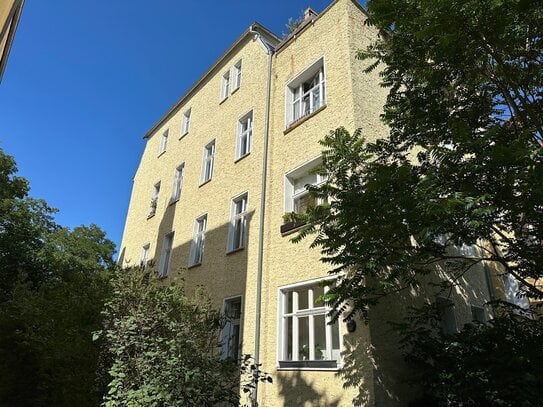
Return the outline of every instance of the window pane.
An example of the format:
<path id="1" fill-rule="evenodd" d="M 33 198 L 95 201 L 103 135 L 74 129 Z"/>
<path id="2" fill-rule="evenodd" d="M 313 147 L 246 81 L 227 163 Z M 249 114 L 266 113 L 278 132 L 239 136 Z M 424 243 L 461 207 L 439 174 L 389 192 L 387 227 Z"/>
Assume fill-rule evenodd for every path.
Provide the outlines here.
<path id="1" fill-rule="evenodd" d="M 293 208 L 295 213 L 305 213 L 308 207 L 313 207 L 317 206 L 317 200 L 315 197 L 308 193 L 302 195 L 295 198 L 293 204 L 294 208 Z"/>
<path id="2" fill-rule="evenodd" d="M 314 328 L 315 360 L 320 360 L 327 359 L 326 354 L 326 326 L 325 315 L 324 314 L 320 315 L 314 315 Z"/>
<path id="3" fill-rule="evenodd" d="M 293 311 L 293 293 L 294 292 L 290 291 L 286 293 L 287 300 L 287 304 L 286 309 L 287 307 L 287 313 L 292 313 Z"/>
<path id="4" fill-rule="evenodd" d="M 298 317 L 298 344 L 299 348 L 298 360 L 309 360 L 309 317 Z"/>
<path id="5" fill-rule="evenodd" d="M 286 360 L 293 360 L 293 352 L 292 348 L 293 340 L 293 317 L 287 317 L 286 320 L 287 320 L 286 327 L 287 332 L 286 335 L 286 354 L 284 355 Z"/>
<path id="6" fill-rule="evenodd" d="M 321 307 L 325 305 L 323 301 L 318 299 L 324 294 L 324 287 L 322 287 L 318 285 L 317 285 L 313 287 L 313 307 Z"/>
<path id="7" fill-rule="evenodd" d="M 332 336 L 332 359 L 335 360 L 339 360 L 341 355 L 340 354 L 340 340 L 339 325 L 337 321 L 332 325 L 331 324 Z"/>
<path id="8" fill-rule="evenodd" d="M 298 292 L 298 310 L 306 309 L 309 308 L 308 295 L 308 290 L 307 288 L 305 289 L 300 289 Z"/>

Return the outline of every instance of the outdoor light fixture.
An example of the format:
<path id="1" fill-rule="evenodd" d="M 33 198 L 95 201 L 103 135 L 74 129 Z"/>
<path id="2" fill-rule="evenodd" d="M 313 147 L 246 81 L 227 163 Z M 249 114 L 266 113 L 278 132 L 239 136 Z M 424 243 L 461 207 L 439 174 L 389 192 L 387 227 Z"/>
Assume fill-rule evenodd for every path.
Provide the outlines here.
<path id="1" fill-rule="evenodd" d="M 355 332 L 356 328 L 356 324 L 355 320 L 351 319 L 348 319 L 346 322 L 347 331 L 350 333 L 351 333 Z"/>

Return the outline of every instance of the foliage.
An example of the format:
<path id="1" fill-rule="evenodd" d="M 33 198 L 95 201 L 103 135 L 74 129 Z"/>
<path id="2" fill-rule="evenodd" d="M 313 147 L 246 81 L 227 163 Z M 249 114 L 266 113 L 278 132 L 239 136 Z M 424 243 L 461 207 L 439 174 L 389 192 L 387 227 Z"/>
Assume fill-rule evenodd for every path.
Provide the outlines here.
<path id="1" fill-rule="evenodd" d="M 105 298 L 109 295 L 108 270 L 113 264 L 114 245 L 97 226 L 80 226 L 71 231 L 56 224 L 52 217 L 55 211 L 43 201 L 29 198 L 28 180 L 16 175 L 15 160 L 0 150 L 0 361 L 0 404 L 22 406 L 91 406 L 99 403 L 104 387 L 97 376 L 100 349 L 99 344 L 92 341 L 92 333 L 101 326 L 101 311 Z"/>
<path id="2" fill-rule="evenodd" d="M 411 381 L 420 386 L 423 392 L 418 399 L 412 402 L 412 406 L 449 406 L 453 405 L 472 406 L 540 406 L 543 395 L 543 355 L 540 351 L 543 347 L 543 320 L 528 319 L 514 312 L 499 312 L 499 316 L 491 320 L 488 324 L 476 323 L 466 325 L 462 331 L 451 336 L 440 333 L 438 313 L 435 307 L 429 306 L 421 310 L 415 310 L 407 322 L 400 327 L 403 337 L 403 344 L 407 359 L 414 367 Z"/>
<path id="3" fill-rule="evenodd" d="M 381 297 L 418 284 L 420 276 L 429 272 L 432 264 L 447 262 L 453 281 L 482 262 L 512 275 L 519 281 L 523 292 L 534 298 L 543 298 L 543 293 L 532 281 L 543 276 L 543 182 L 543 150 L 537 140 L 542 135 L 543 71 L 541 66 L 543 41 L 543 2 L 527 0 L 438 0 L 430 2 L 411 0 L 369 0 L 369 22 L 382 31 L 377 41 L 359 55 L 368 65 L 367 70 L 380 69 L 383 83 L 390 91 L 384 107 L 383 121 L 390 127 L 390 136 L 370 142 L 365 141 L 359 131 L 351 135 L 344 129 L 338 129 L 324 138 L 323 169 L 330 175 L 326 184 L 310 189 L 320 197 L 329 197 L 331 204 L 291 218 L 309 222 L 299 237 L 317 233 L 313 245 L 321 249 L 324 261 L 332 265 L 331 272 L 348 272 L 331 295 L 337 305 L 350 298 L 354 299 L 355 310 L 363 313 Z M 460 248 L 476 245 L 479 253 L 473 257 L 464 256 Z"/>
<path id="4" fill-rule="evenodd" d="M 151 277 L 152 271 L 139 268 L 119 272 L 113 283 L 114 295 L 105 308 L 105 330 L 96 333 L 96 337 L 104 337 L 106 344 L 106 349 L 113 361 L 109 371 L 110 376 L 109 391 L 105 399 L 105 406 L 131 405 L 136 406 L 166 405 L 171 406 L 212 406 L 220 402 L 238 403 L 240 399 L 240 381 L 244 391 L 249 392 L 254 386 L 255 380 L 272 381 L 269 377 L 259 369 L 248 355 L 242 357 L 239 367 L 232 359 L 220 360 L 218 356 L 218 335 L 224 321 L 220 313 L 214 310 L 209 301 L 201 291 L 193 297 L 187 297 L 181 284 L 164 285 Z M 245 376 L 240 379 L 240 372 Z"/>

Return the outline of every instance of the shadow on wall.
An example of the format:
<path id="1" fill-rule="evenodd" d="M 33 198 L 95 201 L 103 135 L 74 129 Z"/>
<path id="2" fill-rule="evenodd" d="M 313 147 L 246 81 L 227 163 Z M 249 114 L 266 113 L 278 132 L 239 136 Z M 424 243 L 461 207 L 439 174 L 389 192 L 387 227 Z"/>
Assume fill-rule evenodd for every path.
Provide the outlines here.
<path id="1" fill-rule="evenodd" d="M 341 406 L 340 402 L 340 398 L 330 399 L 327 395 L 325 391 L 319 392 L 314 388 L 314 384 L 304 377 L 304 371 L 293 371 L 291 372 L 281 372 L 277 376 L 277 383 L 279 386 L 279 393 L 283 400 L 283 406 L 289 407 L 293 406 L 308 407 L 337 407 Z"/>
<path id="2" fill-rule="evenodd" d="M 413 381 L 414 373 L 406 363 L 399 348 L 400 336 L 393 328 L 391 323 L 403 322 L 410 307 L 419 306 L 426 302 L 434 302 L 437 294 L 441 289 L 436 284 L 429 283 L 421 285 L 425 289 L 406 291 L 384 299 L 370 310 L 368 325 L 360 323 L 357 330 L 366 329 L 369 333 L 369 343 L 357 334 L 344 336 L 343 369 L 337 374 L 343 381 L 343 389 L 356 388 L 356 395 L 352 401 L 352 406 L 365 406 L 370 404 L 378 406 L 406 406 L 417 394 L 417 384 Z M 451 291 L 455 291 L 454 298 L 457 309 L 470 310 L 470 299 L 485 303 L 489 298 L 480 298 L 480 294 L 472 289 L 467 279 L 461 279 L 459 285 L 455 285 L 453 289 L 439 295 L 445 295 Z M 373 383 L 368 383 L 368 378 L 363 375 L 369 364 L 373 370 Z M 460 330 L 464 323 L 470 322 L 469 316 L 462 318 L 457 317 L 457 325 Z M 368 388 L 373 388 L 374 396 L 370 395 Z M 484 270 L 474 270 L 476 274 Z"/>

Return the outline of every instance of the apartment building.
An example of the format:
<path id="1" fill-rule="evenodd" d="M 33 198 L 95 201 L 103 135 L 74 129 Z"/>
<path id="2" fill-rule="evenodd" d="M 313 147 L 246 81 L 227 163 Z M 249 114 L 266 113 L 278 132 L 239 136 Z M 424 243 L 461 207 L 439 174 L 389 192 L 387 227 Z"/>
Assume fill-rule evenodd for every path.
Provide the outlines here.
<path id="1" fill-rule="evenodd" d="M 11 47 L 15 34 L 24 3 L 24 0 L 4 0 L 0 2 L 0 82 L 4 72 Z"/>
<path id="2" fill-rule="evenodd" d="M 146 145 L 134 182 L 121 248 L 120 261 L 124 266 L 153 262 L 159 275 L 167 281 L 181 275 L 189 292 L 199 285 L 205 286 L 216 305 L 233 317 L 223 333 L 221 355 L 235 357 L 241 353 L 252 353 L 274 378 L 274 384 L 258 386 L 257 398 L 260 406 L 306 406 L 405 405 L 411 389 L 403 380 L 406 374 L 397 350 L 396 339 L 383 321 L 397 318 L 413 298 L 399 299 L 376 308 L 369 326 L 357 320 L 355 332 L 349 332 L 344 321 L 328 324 L 327 308 L 316 300 L 327 289 L 319 282 L 334 279 L 320 261 L 318 251 L 309 248 L 309 241 L 291 244 L 295 225 L 285 223 L 282 215 L 315 204 L 307 193 L 305 185 L 323 182 L 310 171 L 320 163 L 321 148 L 318 142 L 330 130 L 343 126 L 350 130 L 361 128 L 368 139 L 386 136 L 386 129 L 378 119 L 388 91 L 379 85 L 378 72 L 364 73 L 362 63 L 355 59 L 356 51 L 367 46 L 378 33 L 364 23 L 367 14 L 355 0 L 336 0 L 319 14 L 310 9 L 305 12 L 304 21 L 290 36 L 282 40 L 258 23 L 251 25 L 214 64 L 145 135 Z M 469 282 L 469 290 L 459 288 L 449 312 L 444 319 L 445 328 L 453 330 L 471 319 L 474 311 L 481 320 L 489 315 L 483 304 L 492 294 L 491 280 L 481 277 Z"/>

